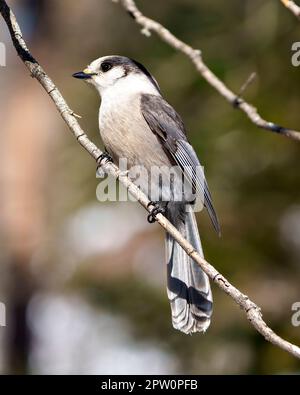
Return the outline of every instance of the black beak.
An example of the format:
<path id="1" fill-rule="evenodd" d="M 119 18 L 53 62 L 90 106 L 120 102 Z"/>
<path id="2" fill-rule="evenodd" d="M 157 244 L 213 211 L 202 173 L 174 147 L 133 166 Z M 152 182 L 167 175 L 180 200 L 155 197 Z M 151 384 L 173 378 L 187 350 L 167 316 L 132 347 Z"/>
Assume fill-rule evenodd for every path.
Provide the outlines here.
<path id="1" fill-rule="evenodd" d="M 74 78 L 83 79 L 89 79 L 91 78 L 93 74 L 88 74 L 82 71 L 78 72 L 77 72 L 72 75 Z"/>

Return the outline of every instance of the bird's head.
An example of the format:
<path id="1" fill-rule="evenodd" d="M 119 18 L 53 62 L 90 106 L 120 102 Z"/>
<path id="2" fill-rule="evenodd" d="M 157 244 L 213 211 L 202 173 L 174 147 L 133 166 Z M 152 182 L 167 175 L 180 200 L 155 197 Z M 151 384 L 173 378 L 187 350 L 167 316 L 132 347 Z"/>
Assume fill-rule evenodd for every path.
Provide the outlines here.
<path id="1" fill-rule="evenodd" d="M 82 71 L 73 74 L 73 77 L 85 80 L 85 81 L 94 85 L 101 95 L 106 91 L 110 90 L 113 87 L 120 87 L 121 89 L 132 90 L 139 90 L 143 93 L 146 89 L 150 93 L 159 92 L 159 86 L 154 78 L 142 64 L 132 59 L 121 56 L 105 56 L 95 60 Z"/>

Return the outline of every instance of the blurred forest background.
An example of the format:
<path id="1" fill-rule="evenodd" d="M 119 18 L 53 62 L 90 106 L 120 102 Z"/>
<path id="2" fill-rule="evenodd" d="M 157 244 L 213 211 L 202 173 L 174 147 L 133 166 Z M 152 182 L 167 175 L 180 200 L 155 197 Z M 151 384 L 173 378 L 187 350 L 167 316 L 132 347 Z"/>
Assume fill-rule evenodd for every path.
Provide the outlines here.
<path id="1" fill-rule="evenodd" d="M 213 285 L 214 311 L 211 327 L 205 335 L 187 336 L 172 329 L 165 287 L 164 234 L 160 226 L 147 224 L 145 211 L 135 203 L 101 203 L 96 200 L 96 164 L 73 138 L 48 97 L 16 56 L 2 18 L 0 24 L 1 41 L 7 45 L 7 67 L 0 67 L 0 134 L 0 300 L 7 305 L 7 327 L 0 327 L 0 372 L 5 373 L 80 373 L 105 374 L 208 373 L 235 374 L 300 373 L 299 361 L 268 343 L 252 328 L 232 300 Z M 119 5 L 107 0 L 64 1 L 9 0 L 34 55 L 57 84 L 73 110 L 82 116 L 80 123 L 95 143 L 101 146 L 98 128 L 99 98 L 94 90 L 71 77 L 72 73 L 81 70 L 93 59 L 110 54 L 128 55 L 146 65 L 159 82 L 164 95 L 185 120 L 190 139 L 203 163 L 222 227 L 222 238 L 216 236 L 205 212 L 197 215 L 206 258 L 238 287 L 262 307 L 265 319 L 277 333 L 295 343 L 300 344 L 300 328 L 291 325 L 292 304 L 300 300 L 300 147 L 296 142 L 256 128 L 243 113 L 235 110 L 199 76 L 189 61 L 153 35 L 148 39 Z M 300 40 L 299 21 L 276 0 L 178 0 L 150 1 L 141 0 L 136 3 L 145 14 L 161 22 L 181 39 L 202 50 L 205 62 L 236 93 L 251 73 L 256 71 L 257 77 L 243 96 L 255 105 L 266 119 L 291 128 L 300 129 L 299 93 L 300 69 L 291 65 L 291 43 Z"/>

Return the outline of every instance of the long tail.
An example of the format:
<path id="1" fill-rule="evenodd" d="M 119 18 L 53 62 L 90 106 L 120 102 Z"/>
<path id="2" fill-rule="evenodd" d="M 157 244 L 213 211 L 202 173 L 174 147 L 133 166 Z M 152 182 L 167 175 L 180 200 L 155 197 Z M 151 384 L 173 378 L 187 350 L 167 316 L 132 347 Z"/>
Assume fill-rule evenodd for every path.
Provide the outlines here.
<path id="1" fill-rule="evenodd" d="M 187 334 L 198 332 L 205 332 L 210 324 L 210 319 L 212 312 L 212 295 L 208 277 L 196 263 L 189 257 L 178 243 L 168 233 L 166 235 L 167 278 L 168 278 L 167 288 L 168 296 L 171 306 L 172 319 L 173 327 Z M 202 248 L 194 213 L 191 207 L 187 206 L 190 210 L 181 210 L 174 213 L 169 212 L 168 216 L 171 221 L 176 227 L 187 239 L 199 253 L 203 256 Z"/>

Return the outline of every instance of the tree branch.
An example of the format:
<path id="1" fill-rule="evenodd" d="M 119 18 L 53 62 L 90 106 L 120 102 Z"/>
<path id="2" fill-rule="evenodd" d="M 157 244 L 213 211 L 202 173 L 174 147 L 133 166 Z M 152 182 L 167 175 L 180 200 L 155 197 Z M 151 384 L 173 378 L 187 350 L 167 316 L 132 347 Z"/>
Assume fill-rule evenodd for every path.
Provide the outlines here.
<path id="1" fill-rule="evenodd" d="M 288 9 L 300 20 L 300 8 L 294 1 L 290 0 L 280 0 L 283 5 Z"/>
<path id="2" fill-rule="evenodd" d="M 30 53 L 23 39 L 15 17 L 7 5 L 6 1 L 0 0 L 0 11 L 9 29 L 13 43 L 18 54 L 29 70 L 32 76 L 38 80 L 51 98 L 62 117 L 77 140 L 105 171 L 120 181 L 138 201 L 145 208 L 150 212 L 153 207 L 148 207 L 149 200 L 135 184 L 133 184 L 124 172 L 121 172 L 119 168 L 110 162 L 105 162 L 99 163 L 99 159 L 102 153 L 89 139 L 80 126 L 73 111 L 69 107 L 58 89 L 43 69 Z M 210 278 L 215 283 L 227 294 L 228 294 L 245 313 L 251 324 L 266 340 L 296 357 L 300 359 L 300 348 L 283 339 L 273 332 L 263 320 L 260 308 L 245 295 L 235 287 L 209 263 L 199 255 L 199 254 L 192 246 L 162 214 L 157 214 L 157 221 L 165 230 L 171 234 L 186 252 L 203 270 Z"/>
<path id="3" fill-rule="evenodd" d="M 228 88 L 208 67 L 204 62 L 202 58 L 201 51 L 193 48 L 179 39 L 161 24 L 143 15 L 136 5 L 134 0 L 120 0 L 120 2 L 129 15 L 142 27 L 142 33 L 149 37 L 151 31 L 155 32 L 160 38 L 172 47 L 186 55 L 192 62 L 196 69 L 207 82 L 236 109 L 239 109 L 244 112 L 253 124 L 262 129 L 277 133 L 297 141 L 300 141 L 300 132 L 295 130 L 290 129 L 265 120 L 260 115 L 255 107 L 243 99 Z M 115 2 L 119 0 L 111 0 Z"/>

